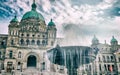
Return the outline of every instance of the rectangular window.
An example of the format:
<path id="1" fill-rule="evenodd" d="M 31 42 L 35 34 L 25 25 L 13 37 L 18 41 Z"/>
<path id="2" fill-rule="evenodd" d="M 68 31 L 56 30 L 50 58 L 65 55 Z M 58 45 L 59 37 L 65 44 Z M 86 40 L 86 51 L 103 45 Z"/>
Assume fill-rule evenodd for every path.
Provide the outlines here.
<path id="1" fill-rule="evenodd" d="M 120 59 L 119 57 L 119 61 L 120 63 Z"/>
<path id="2" fill-rule="evenodd" d="M 104 64 L 105 71 L 107 71 L 107 66 Z"/>
<path id="3" fill-rule="evenodd" d="M 110 65 L 108 65 L 108 71 L 110 71 Z"/>
<path id="4" fill-rule="evenodd" d="M 111 61 L 114 61 L 113 56 L 111 56 Z"/>
<path id="5" fill-rule="evenodd" d="M 9 51 L 9 58 L 12 58 L 13 56 L 13 52 L 11 51 Z"/>
<path id="6" fill-rule="evenodd" d="M 101 64 L 99 64 L 99 69 L 101 72 Z"/>
<path id="7" fill-rule="evenodd" d="M 100 57 L 98 57 L 99 61 L 100 62 L 101 62 Z"/>
<path id="8" fill-rule="evenodd" d="M 103 61 L 106 62 L 105 57 L 104 55 L 103 57 Z"/>

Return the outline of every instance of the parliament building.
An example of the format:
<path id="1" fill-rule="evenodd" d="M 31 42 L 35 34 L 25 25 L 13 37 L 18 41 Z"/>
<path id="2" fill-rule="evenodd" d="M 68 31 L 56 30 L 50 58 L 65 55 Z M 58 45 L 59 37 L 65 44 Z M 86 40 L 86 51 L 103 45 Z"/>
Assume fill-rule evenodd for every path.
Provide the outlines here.
<path id="1" fill-rule="evenodd" d="M 8 35 L 0 34 L 0 69 L 1 73 L 3 71 L 6 73 L 10 73 L 14 72 L 16 74 L 14 75 L 18 75 L 22 72 L 26 73 L 25 75 L 27 74 L 40 72 L 41 74 L 41 75 L 45 73 L 46 74 L 51 74 L 51 72 L 56 75 L 59 75 L 57 71 L 59 71 L 59 66 L 53 64 L 47 59 L 46 55 L 46 51 L 51 48 L 52 48 L 55 43 L 56 39 L 56 31 L 57 31 L 55 23 L 51 19 L 49 23 L 46 25 L 44 17 L 39 13 L 38 14 L 37 9 L 36 11 L 37 6 L 35 3 L 35 1 L 33 1 L 33 3 L 31 6 L 31 11 L 26 12 L 23 16 L 20 22 L 18 20 L 16 15 L 11 21 L 8 27 Z M 61 75 L 63 73 L 59 74 Z"/>
<path id="2" fill-rule="evenodd" d="M 8 35 L 2 34 L 0 34 L 0 74 L 5 75 L 3 74 L 8 75 L 10 74 L 15 75 L 69 75 L 67 74 L 67 70 L 64 66 L 60 66 L 56 64 L 51 63 L 47 57 L 47 51 L 52 48 L 55 45 L 57 37 L 56 39 L 56 35 L 57 31 L 56 25 L 51 18 L 50 22 L 47 25 L 44 18 L 39 12 L 38 14 L 37 9 L 36 11 L 37 6 L 35 2 L 34 0 L 33 3 L 31 6 L 31 10 L 25 13 L 22 18 L 19 22 L 16 15 L 10 22 L 8 28 Z M 77 71 L 78 73 L 78 75 L 120 75 L 120 46 L 114 36 L 112 38 L 110 42 L 112 44 L 110 45 L 105 42 L 104 44 L 99 43 L 99 40 L 98 40 L 95 35 L 93 39 L 92 38 L 92 43 L 91 48 L 98 48 L 99 50 L 98 54 L 95 61 L 92 63 L 85 65 L 79 67 Z M 80 68 L 82 67 L 83 69 Z"/>

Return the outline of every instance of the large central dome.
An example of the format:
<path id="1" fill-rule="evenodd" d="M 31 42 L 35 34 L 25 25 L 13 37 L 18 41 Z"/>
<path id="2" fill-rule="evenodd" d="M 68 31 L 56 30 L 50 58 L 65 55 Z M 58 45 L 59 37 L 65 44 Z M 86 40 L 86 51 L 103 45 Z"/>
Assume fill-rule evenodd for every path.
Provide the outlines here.
<path id="1" fill-rule="evenodd" d="M 44 21 L 44 17 L 39 13 L 36 11 L 36 7 L 37 7 L 35 3 L 35 0 L 32 5 L 32 10 L 28 12 L 27 12 L 23 15 L 22 20 L 29 19 L 35 19 Z"/>

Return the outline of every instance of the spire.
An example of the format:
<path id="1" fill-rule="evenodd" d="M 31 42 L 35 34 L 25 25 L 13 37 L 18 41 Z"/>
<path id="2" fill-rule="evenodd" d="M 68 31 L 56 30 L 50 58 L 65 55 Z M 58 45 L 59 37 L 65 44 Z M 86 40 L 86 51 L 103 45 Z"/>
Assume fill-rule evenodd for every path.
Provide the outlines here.
<path id="1" fill-rule="evenodd" d="M 92 44 L 96 45 L 99 44 L 99 40 L 95 37 L 97 36 L 95 34 L 92 40 Z"/>
<path id="2" fill-rule="evenodd" d="M 105 44 L 107 44 L 106 41 L 105 39 Z"/>
<path id="3" fill-rule="evenodd" d="M 33 3 L 35 3 L 35 0 L 33 0 Z"/>
<path id="4" fill-rule="evenodd" d="M 52 19 L 51 17 L 51 21 L 52 23 Z"/>
<path id="5" fill-rule="evenodd" d="M 114 39 L 114 36 L 111 37 Z"/>
<path id="6" fill-rule="evenodd" d="M 14 17 L 15 18 L 17 18 L 16 14 Z"/>
<path id="7" fill-rule="evenodd" d="M 93 40 L 98 40 L 96 37 L 96 36 L 95 34 Z"/>
<path id="8" fill-rule="evenodd" d="M 33 0 L 32 9 L 33 10 L 35 11 L 37 7 L 36 3 L 35 5 L 35 0 Z"/>

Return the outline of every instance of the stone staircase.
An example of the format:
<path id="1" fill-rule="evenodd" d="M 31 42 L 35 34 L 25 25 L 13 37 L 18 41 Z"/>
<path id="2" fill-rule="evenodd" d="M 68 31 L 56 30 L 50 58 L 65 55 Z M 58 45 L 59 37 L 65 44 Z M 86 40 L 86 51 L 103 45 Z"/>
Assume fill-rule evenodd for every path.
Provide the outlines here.
<path id="1" fill-rule="evenodd" d="M 67 74 L 61 74 L 53 72 L 47 71 L 46 70 L 42 71 L 42 72 L 37 69 L 34 67 L 30 67 L 24 70 L 23 71 L 22 73 L 20 70 L 16 71 L 15 72 L 13 75 L 65 75 Z M 7 75 L 11 75 L 13 74 L 4 74 Z"/>
<path id="2" fill-rule="evenodd" d="M 39 75 L 39 70 L 34 67 L 28 67 L 28 68 L 23 71 L 24 72 L 18 71 L 17 72 L 16 70 L 15 75 Z"/>

